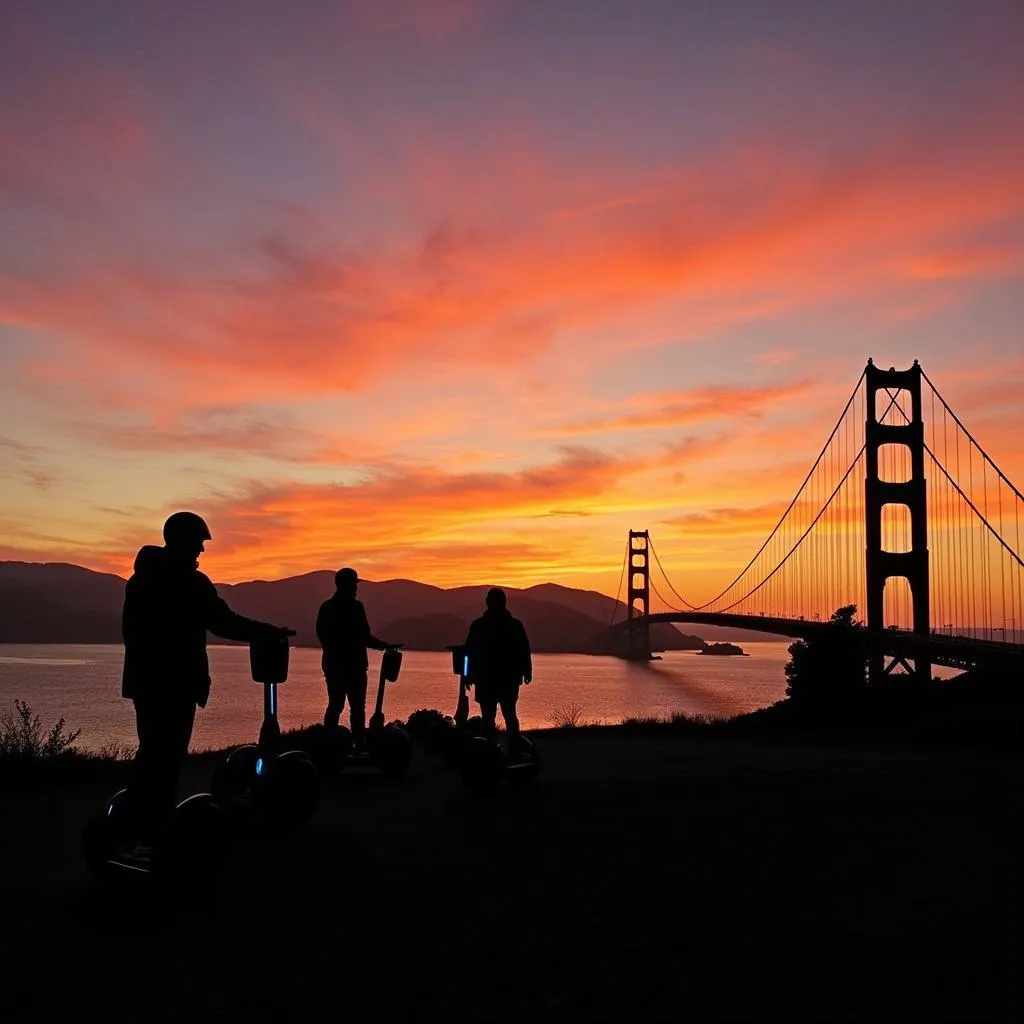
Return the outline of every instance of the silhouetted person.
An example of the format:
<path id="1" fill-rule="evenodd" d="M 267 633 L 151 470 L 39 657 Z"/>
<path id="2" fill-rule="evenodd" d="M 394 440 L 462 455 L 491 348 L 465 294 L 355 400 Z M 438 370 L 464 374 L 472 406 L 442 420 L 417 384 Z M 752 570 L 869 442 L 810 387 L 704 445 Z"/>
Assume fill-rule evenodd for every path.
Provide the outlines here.
<path id="1" fill-rule="evenodd" d="M 500 705 L 507 733 L 510 754 L 514 751 L 520 728 L 516 708 L 521 683 L 529 684 L 532 679 L 532 659 L 529 641 L 523 623 L 508 612 L 506 593 L 498 587 L 487 592 L 485 613 L 471 624 L 465 644 L 469 662 L 469 679 L 475 686 L 475 698 L 480 707 L 486 733 L 491 738 L 495 734 L 497 709 Z"/>
<path id="2" fill-rule="evenodd" d="M 218 594 L 211 580 L 198 569 L 198 559 L 211 535 L 206 522 L 193 512 L 178 512 L 169 517 L 163 527 L 164 548 L 146 544 L 137 554 L 133 574 L 126 583 L 122 619 L 124 650 L 122 696 L 134 702 L 139 743 L 127 786 L 130 811 L 137 825 L 136 855 L 144 856 L 157 828 L 174 806 L 180 770 L 189 748 L 197 705 L 205 708 L 211 685 L 206 644 L 208 631 L 228 640 L 250 641 L 263 635 L 284 636 L 285 629 L 235 614 Z"/>
<path id="3" fill-rule="evenodd" d="M 322 667 L 328 693 L 328 702 L 323 721 L 325 728 L 338 727 L 347 697 L 352 735 L 357 747 L 362 747 L 365 736 L 365 711 L 368 665 L 367 647 L 384 651 L 389 645 L 372 634 L 363 603 L 357 599 L 358 575 L 353 568 L 341 568 L 335 575 L 336 593 L 321 604 L 316 621 L 316 634 L 323 650 Z"/>

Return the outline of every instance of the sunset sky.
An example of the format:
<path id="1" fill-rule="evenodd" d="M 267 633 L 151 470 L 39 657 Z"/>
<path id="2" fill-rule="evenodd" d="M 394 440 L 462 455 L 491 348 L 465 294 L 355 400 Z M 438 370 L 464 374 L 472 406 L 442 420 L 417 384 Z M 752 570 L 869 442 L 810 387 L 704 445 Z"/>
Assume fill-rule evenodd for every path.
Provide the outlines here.
<path id="1" fill-rule="evenodd" d="M 71 562 L 126 575 L 139 544 L 158 541 L 163 518 L 178 507 L 199 510 L 214 531 L 202 566 L 218 582 L 273 578 L 350 563 L 369 579 L 404 577 L 437 584 L 558 582 L 615 592 L 628 528 L 650 529 L 674 582 L 696 601 L 709 597 L 745 563 L 800 483 L 868 359 L 902 368 L 916 359 L 1018 488 L 1024 468 L 1024 3 L 1002 2 L 469 0 L 39 2 L 0 6 L 0 559 Z"/>

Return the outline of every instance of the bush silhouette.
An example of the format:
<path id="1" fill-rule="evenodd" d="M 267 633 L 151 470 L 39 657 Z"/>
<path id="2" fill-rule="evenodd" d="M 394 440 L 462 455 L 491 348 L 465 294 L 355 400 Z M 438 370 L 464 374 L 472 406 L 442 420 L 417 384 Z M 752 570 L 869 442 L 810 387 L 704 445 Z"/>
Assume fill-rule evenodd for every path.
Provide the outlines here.
<path id="1" fill-rule="evenodd" d="M 15 714 L 5 710 L 0 716 L 0 758 L 6 761 L 29 762 L 46 761 L 60 757 L 72 751 L 81 730 L 65 732 L 65 720 L 62 716 L 48 731 L 44 731 L 39 715 L 33 715 L 31 707 L 24 701 L 14 700 Z"/>
<path id="2" fill-rule="evenodd" d="M 418 709 L 411 714 L 405 724 L 406 730 L 414 741 L 425 742 L 438 728 L 445 728 L 445 716 L 438 709 Z"/>
<path id="3" fill-rule="evenodd" d="M 791 659 L 785 669 L 787 684 L 786 694 L 790 701 L 816 716 L 840 714 L 851 707 L 863 694 L 867 681 L 867 657 L 863 623 L 855 619 L 856 605 L 847 605 L 836 610 L 822 629 L 806 639 L 794 642 L 788 649 Z"/>

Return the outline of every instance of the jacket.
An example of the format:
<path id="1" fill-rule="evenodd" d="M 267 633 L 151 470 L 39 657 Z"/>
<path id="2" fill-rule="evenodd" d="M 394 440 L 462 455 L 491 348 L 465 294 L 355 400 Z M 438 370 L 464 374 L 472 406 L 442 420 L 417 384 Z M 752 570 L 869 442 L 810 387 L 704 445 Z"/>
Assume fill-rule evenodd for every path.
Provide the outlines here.
<path id="1" fill-rule="evenodd" d="M 316 634 L 323 650 L 321 665 L 325 675 L 350 671 L 365 671 L 368 667 L 367 647 L 383 651 L 388 644 L 372 635 L 363 603 L 354 597 L 348 597 L 335 593 L 320 606 L 316 622 Z"/>
<path id="2" fill-rule="evenodd" d="M 532 680 L 532 659 L 530 646 L 526 631 L 521 621 L 513 617 L 506 609 L 496 610 L 490 609 L 471 623 L 465 644 L 467 654 L 469 658 L 469 680 L 473 683 L 508 685 L 518 685 L 522 680 Z"/>
<path id="3" fill-rule="evenodd" d="M 208 631 L 221 638 L 249 642 L 274 626 L 236 614 L 219 595 L 210 579 L 195 567 L 182 565 L 168 557 L 165 548 L 146 545 L 137 554 L 132 575 L 126 583 L 122 617 L 122 634 L 124 649 L 122 696 L 131 699 L 156 692 L 185 692 L 200 706 L 206 706 L 211 683 L 206 645 Z"/>

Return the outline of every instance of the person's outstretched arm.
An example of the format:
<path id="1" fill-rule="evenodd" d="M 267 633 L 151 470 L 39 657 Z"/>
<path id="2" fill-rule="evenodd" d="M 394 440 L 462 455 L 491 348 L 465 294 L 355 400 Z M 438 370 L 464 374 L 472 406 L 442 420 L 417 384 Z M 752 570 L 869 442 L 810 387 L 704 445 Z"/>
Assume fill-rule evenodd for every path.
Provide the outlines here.
<path id="1" fill-rule="evenodd" d="M 231 609 L 224 599 L 220 597 L 211 581 L 204 575 L 203 596 L 203 614 L 205 627 L 217 636 L 226 639 L 248 642 L 271 633 L 283 632 L 282 628 L 243 616 Z"/>

